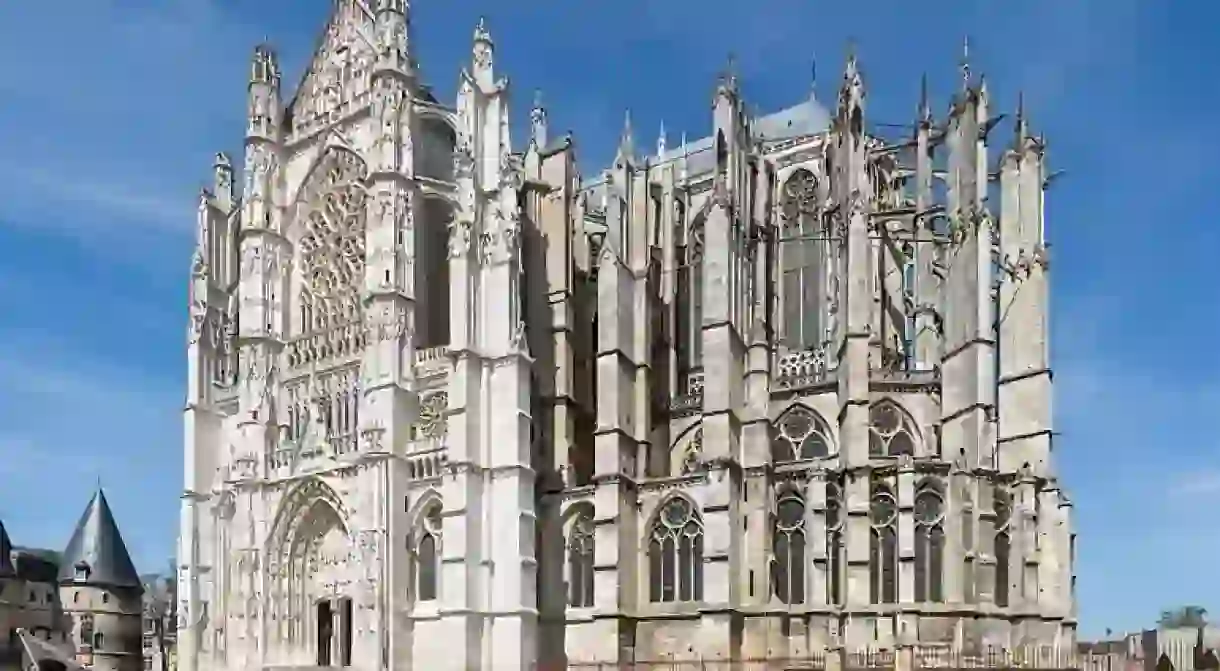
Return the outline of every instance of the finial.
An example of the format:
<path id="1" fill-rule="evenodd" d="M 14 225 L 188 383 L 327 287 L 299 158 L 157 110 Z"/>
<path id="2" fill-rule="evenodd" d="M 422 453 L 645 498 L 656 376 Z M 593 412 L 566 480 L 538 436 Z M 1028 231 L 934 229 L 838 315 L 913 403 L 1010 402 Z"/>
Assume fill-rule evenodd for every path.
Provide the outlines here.
<path id="1" fill-rule="evenodd" d="M 1020 146 L 1028 136 L 1028 125 L 1025 110 L 1024 94 L 1021 90 L 1018 94 L 1018 98 L 1015 129 L 1018 146 Z"/>
<path id="2" fill-rule="evenodd" d="M 811 60 L 811 76 L 810 85 L 812 94 L 816 94 L 817 82 L 817 64 L 816 53 Z"/>
<path id="3" fill-rule="evenodd" d="M 962 56 L 960 66 L 963 83 L 963 88 L 969 88 L 971 81 L 971 72 L 969 58 L 969 35 L 963 37 Z"/>
<path id="4" fill-rule="evenodd" d="M 535 88 L 533 96 L 533 110 L 539 110 L 543 108 L 543 99 L 542 92 L 541 88 Z"/>
<path id="5" fill-rule="evenodd" d="M 724 73 L 722 77 L 723 84 L 731 91 L 736 91 L 738 83 L 738 71 L 737 58 L 735 52 L 728 52 Z"/>
<path id="6" fill-rule="evenodd" d="M 660 123 L 659 133 L 657 143 L 657 149 L 656 153 L 658 158 L 662 158 L 666 151 L 667 147 L 667 135 L 664 120 L 662 119 Z"/>
<path id="7" fill-rule="evenodd" d="M 619 151 L 621 157 L 630 159 L 633 158 L 633 134 L 631 114 L 630 109 L 625 110 L 624 124 L 620 140 Z"/>
<path id="8" fill-rule="evenodd" d="M 490 43 L 491 39 L 489 31 L 486 24 L 486 19 L 484 16 L 480 16 L 475 29 L 473 38 L 475 42 L 485 42 Z"/>
<path id="9" fill-rule="evenodd" d="M 929 97 L 928 82 L 926 71 L 921 77 L 921 85 L 919 111 L 920 121 L 925 123 L 931 121 L 931 114 Z"/>

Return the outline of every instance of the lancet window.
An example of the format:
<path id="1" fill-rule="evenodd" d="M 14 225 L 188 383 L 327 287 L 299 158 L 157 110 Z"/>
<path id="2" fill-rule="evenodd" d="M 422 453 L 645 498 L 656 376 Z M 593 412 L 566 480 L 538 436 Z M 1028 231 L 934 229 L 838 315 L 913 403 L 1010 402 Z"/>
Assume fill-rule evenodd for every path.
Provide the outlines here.
<path id="1" fill-rule="evenodd" d="M 665 502 L 650 530 L 649 545 L 649 590 L 651 602 L 699 601 L 703 597 L 703 525 L 700 516 L 689 501 L 680 497 L 675 497 Z"/>
<path id="2" fill-rule="evenodd" d="M 944 501 L 941 487 L 936 481 L 926 480 L 921 482 L 916 492 L 914 504 L 915 539 L 915 601 L 920 602 L 940 602 L 944 601 L 943 582 L 943 565 L 945 541 L 944 526 Z"/>
<path id="3" fill-rule="evenodd" d="M 704 217 L 698 217 L 688 227 L 685 223 L 686 214 L 685 205 L 679 201 L 676 208 L 677 225 L 681 227 L 678 232 L 679 244 L 676 249 L 677 276 L 676 299 L 676 349 L 679 371 L 686 374 L 699 366 L 701 361 L 701 338 L 703 287 Z"/>
<path id="4" fill-rule="evenodd" d="M 784 412 L 776 423 L 776 435 L 772 443 L 772 458 L 776 463 L 827 457 L 831 452 L 830 430 L 825 421 L 811 409 L 802 405 L 796 405 Z"/>
<path id="5" fill-rule="evenodd" d="M 303 192 L 306 211 L 301 224 L 302 228 L 299 244 L 300 299 L 298 307 L 298 326 L 301 333 L 325 331 L 350 324 L 359 324 L 361 317 L 360 290 L 364 282 L 365 263 L 366 193 L 363 182 L 366 170 L 363 161 L 349 151 L 332 148 L 317 168 Z"/>
<path id="6" fill-rule="evenodd" d="M 882 483 L 874 483 L 872 487 L 870 510 L 870 595 L 872 603 L 896 603 L 898 594 L 897 509 L 896 501 L 890 488 Z"/>
<path id="7" fill-rule="evenodd" d="M 780 493 L 774 514 L 772 536 L 773 545 L 772 576 L 774 593 L 779 600 L 787 604 L 801 604 L 805 602 L 806 567 L 805 554 L 806 547 L 805 518 L 806 503 L 801 493 L 786 487 Z"/>
<path id="8" fill-rule="evenodd" d="M 994 493 L 993 508 L 995 516 L 995 533 L 994 544 L 995 566 L 995 584 L 994 601 L 997 606 L 1005 607 L 1009 605 L 1010 599 L 1010 567 L 1011 545 L 1012 501 L 1010 493 L 1005 490 L 997 488 Z"/>
<path id="9" fill-rule="evenodd" d="M 965 559 L 963 569 L 963 598 L 966 603 L 975 603 L 975 564 L 974 560 L 975 540 L 975 513 L 972 498 L 968 490 L 963 489 L 961 496 L 962 502 L 960 514 L 960 522 L 961 542 Z"/>
<path id="10" fill-rule="evenodd" d="M 827 482 L 825 491 L 826 497 L 825 524 L 826 532 L 827 564 L 826 576 L 827 582 L 827 599 L 830 604 L 842 604 L 843 567 L 845 550 L 843 540 L 844 510 L 841 486 L 834 482 Z"/>
<path id="11" fill-rule="evenodd" d="M 914 456 L 915 448 L 915 431 L 912 420 L 898 405 L 889 400 L 883 400 L 870 407 L 870 422 L 869 453 L 870 457 L 899 456 L 903 455 Z"/>
<path id="12" fill-rule="evenodd" d="M 441 534 L 442 526 L 440 503 L 433 503 L 426 510 L 415 533 L 413 553 L 414 557 L 416 601 L 421 602 L 435 601 L 439 595 L 439 581 Z"/>
<path id="13" fill-rule="evenodd" d="M 568 605 L 575 608 L 586 608 L 594 606 L 594 578 L 595 542 L 593 516 L 589 511 L 583 510 L 575 515 L 569 527 L 567 542 L 568 580 Z"/>
<path id="14" fill-rule="evenodd" d="M 825 339 L 823 320 L 827 248 L 828 242 L 822 223 L 818 180 L 810 171 L 802 169 L 793 173 L 784 183 L 781 204 L 783 228 L 783 241 L 780 247 L 781 281 L 781 294 L 780 298 L 783 341 L 791 350 L 805 350 L 820 347 Z"/>

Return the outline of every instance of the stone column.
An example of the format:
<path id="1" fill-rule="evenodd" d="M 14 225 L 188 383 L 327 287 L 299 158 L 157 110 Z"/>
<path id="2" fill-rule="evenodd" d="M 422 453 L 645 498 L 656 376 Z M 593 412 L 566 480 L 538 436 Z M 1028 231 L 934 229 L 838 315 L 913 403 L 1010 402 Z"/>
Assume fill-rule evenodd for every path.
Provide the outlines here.
<path id="1" fill-rule="evenodd" d="M 594 470 L 595 544 L 594 610 L 597 614 L 611 617 L 635 605 L 640 586 L 635 576 L 639 550 L 635 523 L 637 441 L 633 421 L 636 362 L 633 358 L 637 326 L 635 310 L 622 308 L 634 305 L 636 282 L 608 240 L 602 249 L 597 277 L 597 298 L 596 421 Z M 621 627 L 631 625 L 607 618 L 601 626 L 607 629 L 600 634 L 604 643 L 593 654 L 598 661 L 620 662 L 623 651 L 620 647 Z"/>

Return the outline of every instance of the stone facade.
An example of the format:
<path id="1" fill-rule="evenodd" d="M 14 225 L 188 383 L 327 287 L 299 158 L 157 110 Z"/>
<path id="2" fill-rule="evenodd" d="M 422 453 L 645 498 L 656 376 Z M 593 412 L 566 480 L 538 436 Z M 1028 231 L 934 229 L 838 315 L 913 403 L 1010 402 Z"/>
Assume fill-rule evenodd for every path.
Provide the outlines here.
<path id="1" fill-rule="evenodd" d="M 985 86 L 967 76 L 945 119 L 935 120 L 925 94 L 908 139 L 892 145 L 866 132 L 864 79 L 850 58 L 833 115 L 813 99 L 764 118 L 749 117 L 734 73 L 726 72 L 714 94 L 710 137 L 640 155 L 628 124 L 615 163 L 594 180 L 581 180 L 572 137 L 548 138 L 546 111 L 535 103 L 527 142 L 516 152 L 509 136 L 509 84 L 495 71 L 493 39 L 480 20 L 454 105 L 440 103 L 419 79 L 405 0 L 339 1 L 295 97 L 285 98 L 276 54 L 260 45 L 251 61 L 244 169 L 217 155 L 214 185 L 201 194 L 190 290 L 185 466 L 179 553 L 178 660 L 183 671 L 305 665 L 406 669 L 520 669 L 572 660 L 811 658 L 827 650 L 938 644 L 963 654 L 993 646 L 1073 650 L 1075 621 L 1071 506 L 1052 469 L 1043 140 L 1031 134 L 1022 112 L 994 170 L 988 141 L 997 124 Z"/>

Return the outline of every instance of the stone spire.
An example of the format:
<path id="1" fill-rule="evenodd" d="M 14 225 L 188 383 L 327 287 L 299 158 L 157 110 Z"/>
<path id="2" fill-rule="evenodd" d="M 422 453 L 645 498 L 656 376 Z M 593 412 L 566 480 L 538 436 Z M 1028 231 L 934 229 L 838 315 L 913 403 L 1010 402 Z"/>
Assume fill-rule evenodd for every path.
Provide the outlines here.
<path id="1" fill-rule="evenodd" d="M 98 488 L 78 522 L 70 541 L 62 555 L 58 577 L 61 584 L 69 584 L 142 589 L 142 584 L 125 545 L 102 489 Z"/>

